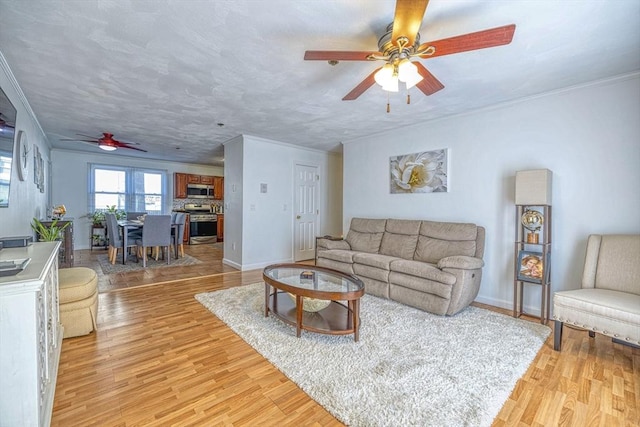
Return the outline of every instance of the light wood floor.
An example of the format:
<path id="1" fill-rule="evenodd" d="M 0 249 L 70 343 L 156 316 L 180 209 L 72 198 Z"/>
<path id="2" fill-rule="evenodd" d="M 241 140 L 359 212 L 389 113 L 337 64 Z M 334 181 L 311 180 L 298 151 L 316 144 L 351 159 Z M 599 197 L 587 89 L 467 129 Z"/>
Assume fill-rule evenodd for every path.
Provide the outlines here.
<path id="1" fill-rule="evenodd" d="M 52 421 L 52 426 L 211 426 L 218 425 L 249 426 L 260 425 L 323 426 L 342 425 L 194 299 L 194 294 L 261 281 L 261 271 L 238 272 L 222 265 L 219 253 L 207 253 L 205 247 L 186 247 L 186 252 L 200 259 L 206 258 L 209 270 L 179 267 L 186 279 L 180 279 L 177 272 L 151 272 L 153 279 L 144 273 L 130 273 L 116 277 L 100 276 L 105 291 L 99 295 L 99 330 L 87 336 L 65 339 L 63 343 Z M 640 424 L 640 350 L 612 343 L 610 339 L 599 335 L 590 340 L 587 333 L 565 327 L 562 353 L 553 352 L 551 335 L 524 376 L 518 383 L 493 425 L 542 426 L 634 426 Z M 91 265 L 95 252 L 77 251 L 76 258 L 81 260 L 80 264 Z M 151 286 L 152 281 L 175 280 Z"/>

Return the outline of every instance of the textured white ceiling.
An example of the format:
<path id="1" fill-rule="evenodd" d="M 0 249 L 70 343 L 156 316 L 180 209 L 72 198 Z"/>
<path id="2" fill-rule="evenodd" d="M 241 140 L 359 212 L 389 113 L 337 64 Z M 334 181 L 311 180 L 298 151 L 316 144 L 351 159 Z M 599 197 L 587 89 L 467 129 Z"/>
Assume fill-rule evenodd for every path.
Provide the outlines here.
<path id="1" fill-rule="evenodd" d="M 316 149 L 340 150 L 342 141 L 563 88 L 640 70 L 640 1 L 475 0 L 461 1 L 431 0 L 420 33 L 424 42 L 515 23 L 517 28 L 511 45 L 423 60 L 424 64 L 446 87 L 428 98 L 414 88 L 410 105 L 406 105 L 404 93 L 390 95 L 391 113 L 386 113 L 387 94 L 375 85 L 353 102 L 340 99 L 380 64 L 367 62 L 343 62 L 333 67 L 322 61 L 303 61 L 304 50 L 377 50 L 377 39 L 394 17 L 394 0 L 286 1 L 217 0 L 0 0 L 0 48 L 53 146 L 98 152 L 95 146 L 79 142 L 59 142 L 60 138 L 75 138 L 77 133 L 99 136 L 103 132 L 112 132 L 118 140 L 140 143 L 147 153 L 119 149 L 116 154 L 208 164 L 221 164 L 222 143 L 242 133 Z"/>

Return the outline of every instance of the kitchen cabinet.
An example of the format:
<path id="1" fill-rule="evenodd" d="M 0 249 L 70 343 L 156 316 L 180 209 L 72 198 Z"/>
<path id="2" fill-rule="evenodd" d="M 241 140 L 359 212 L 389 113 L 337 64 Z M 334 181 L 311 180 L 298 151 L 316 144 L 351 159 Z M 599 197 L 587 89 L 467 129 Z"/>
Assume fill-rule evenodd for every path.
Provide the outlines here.
<path id="1" fill-rule="evenodd" d="M 202 184 L 213 185 L 214 183 L 214 176 L 207 176 L 201 175 L 200 178 L 200 183 Z"/>
<path id="2" fill-rule="evenodd" d="M 187 177 L 187 183 L 192 184 L 206 184 L 210 185 L 213 184 L 213 176 L 203 175 L 196 175 L 188 174 Z"/>
<path id="3" fill-rule="evenodd" d="M 224 177 L 216 176 L 213 177 L 214 193 L 214 199 L 217 200 L 223 200 L 224 198 Z"/>
<path id="4" fill-rule="evenodd" d="M 218 214 L 217 217 L 217 241 L 221 243 L 224 239 L 224 215 L 222 214 Z"/>
<path id="5" fill-rule="evenodd" d="M 179 173 L 174 173 L 174 198 L 178 199 L 182 199 L 187 198 L 187 186 L 189 174 Z"/>
<path id="6" fill-rule="evenodd" d="M 184 199 L 189 198 L 188 195 L 187 188 L 188 184 L 193 184 L 212 185 L 214 188 L 214 199 L 221 200 L 224 198 L 224 177 L 204 175 L 198 175 L 175 172 L 174 175 L 174 199 Z"/>
<path id="7" fill-rule="evenodd" d="M 0 253 L 0 261 L 5 261 L 30 258 L 31 260 L 25 269 L 16 275 L 0 277 L 0 305 L 1 309 L 0 334 L 1 350 L 0 365 L 0 426 L 50 426 L 63 335 L 59 317 L 58 272 L 58 255 L 61 241 L 34 243 L 26 247 L 3 249 Z"/>

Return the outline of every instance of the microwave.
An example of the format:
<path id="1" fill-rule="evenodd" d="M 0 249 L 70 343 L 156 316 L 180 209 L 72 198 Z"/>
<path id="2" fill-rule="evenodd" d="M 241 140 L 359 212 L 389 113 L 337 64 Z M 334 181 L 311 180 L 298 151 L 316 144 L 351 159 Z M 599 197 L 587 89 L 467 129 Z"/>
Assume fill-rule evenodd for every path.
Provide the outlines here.
<path id="1" fill-rule="evenodd" d="M 196 184 L 187 184 L 187 198 L 195 198 L 214 199 L 214 188 L 212 185 Z"/>

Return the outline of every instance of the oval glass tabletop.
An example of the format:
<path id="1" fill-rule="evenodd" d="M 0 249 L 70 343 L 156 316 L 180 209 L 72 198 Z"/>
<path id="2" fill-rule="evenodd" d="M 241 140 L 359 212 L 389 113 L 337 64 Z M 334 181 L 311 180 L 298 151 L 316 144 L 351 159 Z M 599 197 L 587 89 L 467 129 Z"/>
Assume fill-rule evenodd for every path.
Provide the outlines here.
<path id="1" fill-rule="evenodd" d="M 264 275 L 271 279 L 287 285 L 299 288 L 323 292 L 336 292 L 345 293 L 357 291 L 363 289 L 364 285 L 357 277 L 349 275 L 336 271 L 320 267 L 312 266 L 289 264 L 280 264 L 278 265 L 269 266 L 264 269 Z"/>

